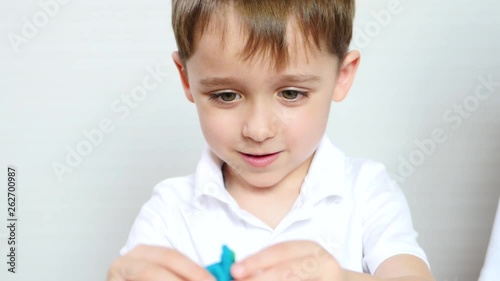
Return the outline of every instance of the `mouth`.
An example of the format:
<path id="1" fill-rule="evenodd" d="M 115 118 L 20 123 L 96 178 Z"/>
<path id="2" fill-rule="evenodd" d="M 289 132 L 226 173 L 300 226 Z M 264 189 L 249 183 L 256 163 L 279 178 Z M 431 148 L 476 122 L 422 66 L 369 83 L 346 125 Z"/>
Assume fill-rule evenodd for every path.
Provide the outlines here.
<path id="1" fill-rule="evenodd" d="M 249 154 L 240 152 L 240 153 L 243 157 L 244 160 L 252 166 L 260 168 L 268 166 L 272 163 L 278 158 L 281 153 L 282 152 L 278 152 L 266 154 Z"/>

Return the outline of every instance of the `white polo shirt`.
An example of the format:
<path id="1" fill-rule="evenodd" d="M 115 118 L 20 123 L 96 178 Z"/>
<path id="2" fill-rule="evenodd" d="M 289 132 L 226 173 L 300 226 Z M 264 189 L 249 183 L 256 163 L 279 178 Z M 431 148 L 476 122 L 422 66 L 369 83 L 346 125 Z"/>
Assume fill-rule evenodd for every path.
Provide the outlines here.
<path id="1" fill-rule="evenodd" d="M 417 232 L 413 229 L 410 212 L 406 199 L 396 183 L 387 176 L 384 166 L 369 160 L 348 158 L 324 136 L 318 147 L 298 197 L 292 208 L 275 229 L 270 228 L 259 219 L 245 210 L 241 209 L 224 187 L 221 169 L 222 161 L 207 148 L 202 155 L 195 173 L 188 176 L 167 179 L 155 186 L 152 196 L 143 206 L 133 225 L 127 243 L 119 252 L 123 255 L 139 244 L 155 245 L 173 248 L 183 253 L 199 264 L 204 266 L 219 261 L 222 245 L 226 243 L 235 253 L 237 261 L 275 243 L 292 240 L 313 240 L 320 244 L 333 255 L 343 268 L 359 272 L 374 273 L 377 268 L 385 259 L 398 254 L 409 254 L 417 256 L 427 263 L 426 256 L 417 243 Z"/>

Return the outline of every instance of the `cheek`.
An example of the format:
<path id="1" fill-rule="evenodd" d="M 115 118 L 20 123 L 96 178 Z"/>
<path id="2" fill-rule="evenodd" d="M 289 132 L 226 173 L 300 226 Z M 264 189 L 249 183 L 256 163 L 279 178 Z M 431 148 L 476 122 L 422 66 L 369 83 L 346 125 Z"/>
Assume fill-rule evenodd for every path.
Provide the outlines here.
<path id="1" fill-rule="evenodd" d="M 199 119 L 202 131 L 208 143 L 213 146 L 222 145 L 225 141 L 227 139 L 233 138 L 237 129 L 236 119 L 227 117 L 224 113 L 219 110 L 215 110 L 210 108 L 198 108 Z"/>
<path id="2" fill-rule="evenodd" d="M 306 135 L 322 133 L 326 127 L 326 124 L 328 120 L 330 105 L 328 102 L 322 102 L 316 101 L 310 104 L 306 107 L 302 108 L 300 112 L 294 115 L 293 122 L 288 123 L 288 127 L 296 133 L 294 134 L 301 134 L 308 133 Z"/>
<path id="3" fill-rule="evenodd" d="M 325 132 L 328 119 L 330 104 L 324 102 L 322 103 L 312 104 L 306 108 L 294 117 L 292 122 L 287 126 L 287 135 L 288 143 L 297 147 L 302 147 L 305 151 L 309 152 L 310 148 L 318 144 Z"/>
<path id="4" fill-rule="evenodd" d="M 312 120 L 317 127 L 321 129 L 325 129 L 329 116 L 331 105 L 331 100 L 329 97 L 328 99 L 315 101 L 317 102 L 316 103 L 310 113 L 314 120 Z"/>

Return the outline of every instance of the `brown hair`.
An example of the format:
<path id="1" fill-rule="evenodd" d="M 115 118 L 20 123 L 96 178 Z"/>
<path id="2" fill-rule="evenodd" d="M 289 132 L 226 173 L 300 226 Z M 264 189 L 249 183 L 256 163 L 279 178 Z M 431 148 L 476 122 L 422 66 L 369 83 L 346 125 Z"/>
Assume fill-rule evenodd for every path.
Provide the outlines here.
<path id="1" fill-rule="evenodd" d="M 287 25 L 292 19 L 307 42 L 311 47 L 312 41 L 319 50 L 323 43 L 329 52 L 335 55 L 342 61 L 348 51 L 349 45 L 352 38 L 353 23 L 355 8 L 354 0 L 172 0 L 172 23 L 180 57 L 184 62 L 190 58 L 195 51 L 197 39 L 201 37 L 203 33 L 213 18 L 224 21 L 227 16 L 228 9 L 233 8 L 237 13 L 247 33 L 248 38 L 242 55 L 246 60 L 259 54 L 269 54 L 274 60 L 276 69 L 288 64 L 289 56 L 286 39 L 286 33 Z"/>

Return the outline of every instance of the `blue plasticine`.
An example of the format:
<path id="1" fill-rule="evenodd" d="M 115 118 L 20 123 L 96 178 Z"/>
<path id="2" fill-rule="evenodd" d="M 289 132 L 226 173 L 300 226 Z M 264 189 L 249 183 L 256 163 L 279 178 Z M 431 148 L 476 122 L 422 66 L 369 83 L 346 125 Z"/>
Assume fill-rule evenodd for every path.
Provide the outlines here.
<path id="1" fill-rule="evenodd" d="M 229 281 L 233 280 L 233 279 L 230 273 L 230 269 L 232 265 L 235 261 L 235 255 L 233 251 L 229 249 L 225 244 L 222 248 L 221 261 L 208 266 L 206 268 L 215 278 L 216 276 L 217 281 Z"/>

